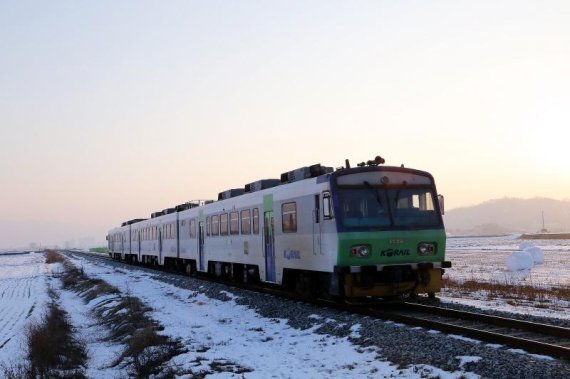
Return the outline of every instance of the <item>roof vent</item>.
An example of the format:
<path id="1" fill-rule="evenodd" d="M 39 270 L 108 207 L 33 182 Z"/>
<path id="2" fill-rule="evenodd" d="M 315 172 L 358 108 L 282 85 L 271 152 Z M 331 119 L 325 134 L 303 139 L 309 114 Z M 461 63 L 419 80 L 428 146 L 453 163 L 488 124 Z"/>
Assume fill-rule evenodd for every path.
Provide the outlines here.
<path id="1" fill-rule="evenodd" d="M 191 208 L 192 207 L 190 203 L 185 203 L 176 206 L 175 209 L 178 212 L 183 211 Z"/>
<path id="2" fill-rule="evenodd" d="M 244 192 L 245 192 L 243 188 L 235 188 L 237 189 L 232 189 L 221 192 L 218 195 L 218 200 L 223 200 L 231 198 L 244 194 Z"/>
<path id="3" fill-rule="evenodd" d="M 265 180 L 261 180 L 247 184 L 245 186 L 245 192 L 248 193 L 259 191 L 265 189 L 274 187 L 281 184 L 281 181 L 278 179 L 263 179 Z"/>
<path id="4" fill-rule="evenodd" d="M 164 210 L 163 209 L 163 214 L 170 214 L 176 212 L 176 208 L 168 208 Z"/>
<path id="5" fill-rule="evenodd" d="M 126 224 L 129 225 L 134 224 L 145 220 L 147 219 L 142 219 L 138 218 L 140 219 L 135 219 L 127 221 Z"/>
<path id="6" fill-rule="evenodd" d="M 315 165 L 304 167 L 281 174 L 281 183 L 290 183 L 309 178 L 313 178 L 325 174 L 330 173 L 334 171 L 332 167 L 321 166 L 321 164 L 315 164 Z"/>
<path id="7" fill-rule="evenodd" d="M 155 212 L 151 214 L 151 218 L 154 218 L 164 215 L 164 212 L 162 211 L 158 211 L 160 212 Z"/>

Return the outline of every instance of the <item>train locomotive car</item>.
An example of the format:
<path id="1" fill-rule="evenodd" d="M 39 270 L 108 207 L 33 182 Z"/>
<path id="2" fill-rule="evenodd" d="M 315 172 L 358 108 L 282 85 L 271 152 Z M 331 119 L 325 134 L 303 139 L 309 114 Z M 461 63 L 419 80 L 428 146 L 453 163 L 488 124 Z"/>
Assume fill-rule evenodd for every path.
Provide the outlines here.
<path id="1" fill-rule="evenodd" d="M 444 269 L 452 266 L 445 258 L 446 237 L 442 217 L 442 209 L 433 178 L 429 173 L 420 170 L 382 165 L 384 159 L 378 158 L 351 168 L 347 159 L 346 166 L 335 170 L 318 164 L 283 173 L 280 179 L 265 179 L 220 193 L 217 201 L 192 202 L 152 214 L 149 220 L 131 220 L 110 231 L 108 237 L 110 254 L 113 258 L 178 268 L 189 273 L 200 272 L 242 282 L 258 281 L 272 283 L 309 296 L 330 296 L 350 298 L 399 296 L 405 294 L 427 293 L 432 295 L 440 290 Z"/>

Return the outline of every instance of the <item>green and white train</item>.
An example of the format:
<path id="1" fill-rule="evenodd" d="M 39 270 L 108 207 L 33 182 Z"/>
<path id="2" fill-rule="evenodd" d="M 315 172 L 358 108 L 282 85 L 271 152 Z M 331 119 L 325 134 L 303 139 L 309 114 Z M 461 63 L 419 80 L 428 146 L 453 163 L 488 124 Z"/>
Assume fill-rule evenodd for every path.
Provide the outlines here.
<path id="1" fill-rule="evenodd" d="M 440 290 L 444 268 L 452 266 L 445 258 L 446 237 L 442 217 L 442 212 L 433 177 L 427 172 L 401 167 L 383 166 L 384 160 L 379 157 L 352 169 L 347 159 L 346 166 L 335 170 L 319 165 L 305 167 L 282 174 L 280 179 L 266 179 L 220 193 L 217 201 L 196 201 L 153 213 L 149 219 L 131 220 L 110 231 L 107 237 L 111 256 L 116 259 L 147 264 L 171 266 L 192 273 L 197 271 L 242 282 L 270 282 L 310 296 L 328 295 L 348 298 L 367 297 L 386 297 L 422 293 L 434 294 Z"/>

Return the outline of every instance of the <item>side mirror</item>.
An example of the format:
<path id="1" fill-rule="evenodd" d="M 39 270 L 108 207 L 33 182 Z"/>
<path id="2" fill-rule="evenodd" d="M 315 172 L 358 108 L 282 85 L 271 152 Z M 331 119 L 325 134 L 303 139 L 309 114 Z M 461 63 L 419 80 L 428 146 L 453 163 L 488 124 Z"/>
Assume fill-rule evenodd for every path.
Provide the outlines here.
<path id="1" fill-rule="evenodd" d="M 438 195 L 438 198 L 440 210 L 442 215 L 446 214 L 445 213 L 444 198 L 444 196 L 442 195 Z"/>

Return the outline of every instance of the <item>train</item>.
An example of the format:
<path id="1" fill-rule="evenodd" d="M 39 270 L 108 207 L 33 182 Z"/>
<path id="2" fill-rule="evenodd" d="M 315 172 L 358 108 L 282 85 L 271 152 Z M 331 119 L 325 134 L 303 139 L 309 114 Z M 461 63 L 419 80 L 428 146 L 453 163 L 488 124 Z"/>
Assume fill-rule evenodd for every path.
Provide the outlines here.
<path id="1" fill-rule="evenodd" d="M 266 283 L 311 297 L 325 296 L 344 299 L 401 297 L 408 295 L 427 294 L 432 297 L 441 290 L 444 270 L 451 267 L 451 262 L 445 260 L 446 236 L 443 220 L 443 196 L 438 195 L 433 176 L 427 172 L 402 166 L 386 166 L 383 158 L 378 157 L 351 167 L 348 158 L 341 167 L 335 168 L 316 164 L 285 172 L 278 178 L 260 180 L 218 193 L 218 200 L 196 200 L 155 212 L 147 219 L 132 219 L 109 231 L 107 236 L 109 255 L 114 259 L 141 264 L 169 267 L 190 274 L 202 274 L 243 283 Z"/>

